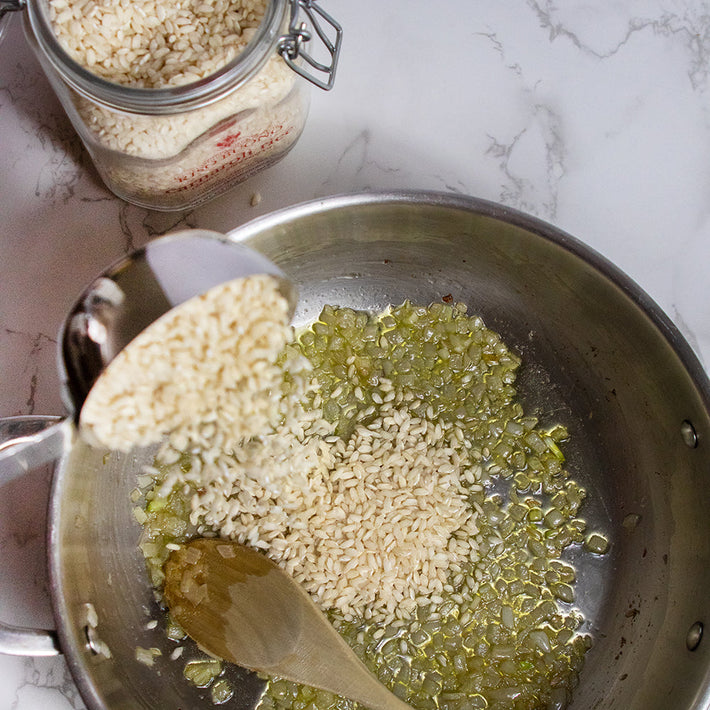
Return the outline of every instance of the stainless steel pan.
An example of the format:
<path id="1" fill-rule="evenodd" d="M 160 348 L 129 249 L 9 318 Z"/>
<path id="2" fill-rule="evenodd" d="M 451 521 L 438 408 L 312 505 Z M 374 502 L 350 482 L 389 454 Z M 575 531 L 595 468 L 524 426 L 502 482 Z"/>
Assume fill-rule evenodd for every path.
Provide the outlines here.
<path id="1" fill-rule="evenodd" d="M 405 299 L 428 303 L 449 295 L 465 302 L 524 357 L 518 385 L 526 407 L 565 422 L 573 436 L 567 462 L 589 493 L 583 512 L 593 527 L 609 535 L 610 553 L 586 562 L 579 570 L 578 599 L 594 641 L 571 706 L 575 710 L 657 710 L 710 707 L 710 639 L 703 638 L 703 628 L 710 620 L 710 384 L 699 363 L 672 323 L 633 282 L 578 241 L 539 221 L 499 206 L 465 197 L 426 193 L 337 196 L 290 208 L 247 224 L 231 235 L 271 258 L 297 284 L 301 297 L 296 322 L 310 320 L 326 302 L 376 310 Z M 66 657 L 88 708 L 209 708 L 205 693 L 181 681 L 182 665 L 159 658 L 159 674 L 134 660 L 136 646 L 169 648 L 160 629 L 145 628 L 156 610 L 136 543 L 139 533 L 128 499 L 143 455 L 105 455 L 74 441 L 66 450 L 55 472 L 49 516 L 49 566 L 58 640 L 35 632 L 36 645 L 48 654 L 59 647 Z M 249 708 L 259 687 L 251 678 L 235 671 L 240 687 L 233 707 Z M 32 636 L 5 630 L 5 651 Z M 87 602 L 96 610 L 98 625 L 87 624 Z M 101 641 L 111 649 L 110 659 L 99 653 Z"/>

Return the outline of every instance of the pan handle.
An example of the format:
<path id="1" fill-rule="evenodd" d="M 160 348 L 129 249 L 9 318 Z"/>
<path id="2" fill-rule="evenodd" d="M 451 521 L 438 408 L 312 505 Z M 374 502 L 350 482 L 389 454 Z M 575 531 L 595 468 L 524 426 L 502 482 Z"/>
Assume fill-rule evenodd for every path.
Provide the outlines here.
<path id="1" fill-rule="evenodd" d="M 0 417 L 0 483 L 4 483 L 40 466 L 56 462 L 68 448 L 73 438 L 75 428 L 71 419 L 54 416 L 31 416 Z"/>
<path id="2" fill-rule="evenodd" d="M 73 424 L 67 419 L 51 416 L 20 416 L 0 419 L 0 486 L 5 483 L 37 467 L 56 461 L 66 449 L 71 440 Z M 0 653 L 21 656 L 53 656 L 61 653 L 56 631 L 13 626 L 0 622 Z"/>

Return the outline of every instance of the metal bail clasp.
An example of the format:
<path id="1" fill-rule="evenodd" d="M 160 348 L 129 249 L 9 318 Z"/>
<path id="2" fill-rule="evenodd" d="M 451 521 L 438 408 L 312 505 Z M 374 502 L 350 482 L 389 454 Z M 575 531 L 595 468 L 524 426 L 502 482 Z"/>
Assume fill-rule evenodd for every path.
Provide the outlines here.
<path id="1" fill-rule="evenodd" d="M 291 69 L 317 86 L 325 90 L 332 89 L 342 41 L 342 28 L 338 22 L 316 4 L 315 0 L 291 0 L 291 17 L 288 34 L 279 39 L 278 50 Z M 304 49 L 304 45 L 311 40 L 312 35 L 306 22 L 300 21 L 300 9 L 304 12 L 330 57 L 330 61 L 326 64 L 318 61 Z M 321 23 L 327 24 L 335 35 L 332 40 Z M 314 71 L 296 62 L 298 58 L 303 59 Z"/>

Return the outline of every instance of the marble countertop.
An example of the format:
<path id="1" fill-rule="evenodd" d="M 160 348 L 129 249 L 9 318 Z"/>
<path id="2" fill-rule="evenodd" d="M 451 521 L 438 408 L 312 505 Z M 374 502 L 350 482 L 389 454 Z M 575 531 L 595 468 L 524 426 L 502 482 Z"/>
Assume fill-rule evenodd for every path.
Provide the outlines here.
<path id="1" fill-rule="evenodd" d="M 322 0 L 322 5 L 343 24 L 346 36 L 335 89 L 329 93 L 313 90 L 310 118 L 301 140 L 283 162 L 204 207 L 182 213 L 158 213 L 124 203 L 104 189 L 22 35 L 19 18 L 13 17 L 0 49 L 0 415 L 62 413 L 56 367 L 56 337 L 64 316 L 80 288 L 115 258 L 155 236 L 181 226 L 199 226 L 226 231 L 258 215 L 311 198 L 370 188 L 425 188 L 468 194 L 499 202 L 539 216 L 589 244 L 634 278 L 675 322 L 706 367 L 710 361 L 710 5 L 706 0 L 617 0 L 549 2 L 542 0 L 442 0 L 436 4 L 419 0 Z M 0 488 L 0 618 L 8 622 L 52 624 L 47 598 L 41 525 L 47 476 Z M 0 656 L 0 710 L 77 709 L 84 707 L 62 658 L 36 659 Z M 257 207 L 250 204 L 255 192 L 263 197 Z"/>

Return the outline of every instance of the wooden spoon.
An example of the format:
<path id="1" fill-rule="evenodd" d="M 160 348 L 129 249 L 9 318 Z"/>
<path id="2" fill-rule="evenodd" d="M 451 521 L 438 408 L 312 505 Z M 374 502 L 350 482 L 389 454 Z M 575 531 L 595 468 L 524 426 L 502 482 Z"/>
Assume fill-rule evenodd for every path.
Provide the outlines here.
<path id="1" fill-rule="evenodd" d="M 248 547 L 217 539 L 197 539 L 172 552 L 165 565 L 165 596 L 171 615 L 200 646 L 210 653 L 243 667 L 325 690 L 356 701 L 374 710 L 410 710 L 408 706 L 388 690 L 372 675 L 322 613 L 305 590 L 266 556 Z"/>

